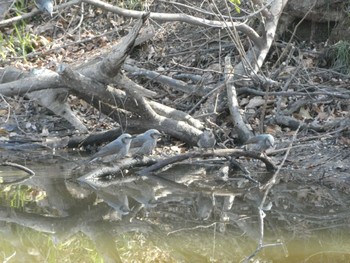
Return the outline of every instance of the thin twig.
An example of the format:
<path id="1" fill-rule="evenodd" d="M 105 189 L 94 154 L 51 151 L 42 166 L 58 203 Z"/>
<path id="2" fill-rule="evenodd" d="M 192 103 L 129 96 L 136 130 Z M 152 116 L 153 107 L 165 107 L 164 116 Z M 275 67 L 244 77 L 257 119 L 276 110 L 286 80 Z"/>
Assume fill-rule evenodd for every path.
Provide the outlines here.
<path id="1" fill-rule="evenodd" d="M 36 8 L 32 10 L 32 12 L 21 15 L 15 16 L 17 17 L 12 17 L 12 18 L 0 21 L 0 28 L 17 22 L 31 17 L 38 14 L 43 12 Z M 73 0 L 66 3 L 62 4 L 54 7 L 54 11 L 66 8 L 67 7 L 77 4 L 78 4 L 83 0 Z"/>
<path id="2" fill-rule="evenodd" d="M 263 244 L 264 232 L 264 219 L 266 215 L 264 211 L 263 211 L 265 206 L 265 202 L 270 191 L 272 187 L 276 184 L 277 180 L 277 178 L 287 158 L 292 147 L 293 143 L 296 139 L 300 126 L 299 126 L 294 135 L 286 153 L 280 165 L 279 165 L 277 170 L 269 181 L 264 185 L 260 188 L 260 189 L 265 191 L 261 202 L 258 208 L 259 213 L 258 217 L 259 221 L 260 235 L 257 247 L 255 251 L 244 260 L 244 262 L 248 262 L 254 257 L 255 257 L 260 250 L 267 246 L 271 246 L 271 244 L 267 244 L 265 245 Z M 282 243 L 276 243 L 273 245 L 282 245 Z"/>

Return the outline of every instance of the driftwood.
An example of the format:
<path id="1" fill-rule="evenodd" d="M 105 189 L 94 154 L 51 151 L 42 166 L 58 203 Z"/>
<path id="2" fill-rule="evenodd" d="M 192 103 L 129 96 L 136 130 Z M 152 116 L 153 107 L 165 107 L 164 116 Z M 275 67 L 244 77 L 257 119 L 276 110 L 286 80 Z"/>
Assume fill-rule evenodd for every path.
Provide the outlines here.
<path id="1" fill-rule="evenodd" d="M 86 136 L 79 135 L 71 137 L 68 142 L 67 145 L 68 148 L 74 148 L 85 147 L 91 145 L 96 145 L 115 140 L 118 137 L 122 134 L 122 130 L 120 129 L 111 129 L 113 130 L 105 131 L 106 132 L 93 133 L 86 137 Z"/>
<path id="2" fill-rule="evenodd" d="M 135 46 L 136 40 L 143 25 L 148 17 L 146 13 L 135 25 L 133 29 L 107 54 L 102 58 L 93 59 L 75 69 L 65 65 L 60 66 L 57 73 L 46 70 L 32 73 L 25 73 L 12 68 L 6 68 L 0 71 L 2 82 L 0 89 L 0 93 L 5 96 L 24 94 L 31 98 L 39 99 L 39 102 L 61 116 L 65 117 L 75 127 L 82 132 L 88 131 L 81 122 L 71 111 L 66 102 L 67 95 L 71 93 L 90 103 L 103 113 L 118 121 L 127 120 L 128 128 L 140 132 L 150 128 L 156 128 L 192 144 L 196 144 L 196 138 L 202 132 L 197 128 L 202 128 L 201 124 L 190 116 L 179 112 L 174 113 L 175 118 L 170 118 L 169 114 L 172 110 L 150 101 L 146 98 L 151 98 L 155 93 L 145 89 L 122 74 L 120 70 L 126 58 Z M 118 88 L 108 86 L 113 85 Z M 165 113 L 165 116 L 159 115 Z"/>
<path id="3" fill-rule="evenodd" d="M 101 178 L 108 176 L 122 173 L 123 170 L 129 168 L 134 167 L 147 166 L 137 172 L 138 176 L 147 176 L 152 175 L 156 172 L 167 166 L 184 161 L 188 159 L 196 158 L 219 157 L 227 158 L 228 157 L 238 158 L 239 157 L 247 157 L 257 159 L 264 162 L 267 171 L 271 172 L 277 169 L 275 165 L 270 159 L 263 156 L 258 153 L 250 151 L 246 151 L 241 149 L 216 149 L 218 150 L 202 151 L 194 151 L 178 155 L 168 157 L 164 158 L 160 158 L 144 157 L 140 159 L 138 158 L 127 158 L 122 160 L 118 162 L 116 166 L 110 167 L 98 168 L 79 178 L 79 180 L 85 182 L 92 182 L 97 181 Z"/>

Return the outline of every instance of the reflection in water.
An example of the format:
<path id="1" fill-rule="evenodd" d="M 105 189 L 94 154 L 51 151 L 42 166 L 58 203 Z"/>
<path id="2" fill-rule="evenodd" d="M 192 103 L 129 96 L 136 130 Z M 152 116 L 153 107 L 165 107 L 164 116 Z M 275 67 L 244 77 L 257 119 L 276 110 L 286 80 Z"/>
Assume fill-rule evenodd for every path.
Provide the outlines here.
<path id="1" fill-rule="evenodd" d="M 205 195 L 201 193 L 199 193 L 196 199 L 196 203 L 195 201 L 197 215 L 200 220 L 208 220 L 212 213 L 214 207 L 212 198 L 209 195 Z"/>
<path id="2" fill-rule="evenodd" d="M 126 194 L 125 193 L 120 191 L 118 192 L 111 193 L 107 192 L 102 189 L 96 189 L 95 191 L 98 197 L 102 199 L 106 204 L 113 208 L 113 214 L 110 216 L 114 219 L 122 219 L 122 215 L 127 215 L 130 211 L 128 198 Z"/>
<path id="3" fill-rule="evenodd" d="M 151 185 L 149 181 L 140 181 L 142 180 L 135 182 L 128 183 L 130 184 L 125 185 L 125 190 L 128 194 L 128 196 L 136 201 L 141 204 L 145 209 L 152 208 L 156 207 L 155 190 L 153 185 Z"/>
<path id="4" fill-rule="evenodd" d="M 50 258 L 54 261 L 94 262 L 102 260 L 106 262 L 131 262 L 135 261 L 150 262 L 157 260 L 161 262 L 238 262 L 255 250 L 259 234 L 259 228 L 257 218 L 257 204 L 261 197 L 261 193 L 256 185 L 241 177 L 233 178 L 226 174 L 224 181 L 215 171 L 220 173 L 220 169 L 211 168 L 207 169 L 190 163 L 171 168 L 159 174 L 145 177 L 131 177 L 120 178 L 107 184 L 81 184 L 69 177 L 69 171 L 64 166 L 50 167 L 29 167 L 37 172 L 35 176 L 27 180 L 24 184 L 5 188 L 0 193 L 0 239 L 2 251 L 1 260 L 5 261 L 11 257 L 14 262 L 45 262 Z M 350 241 L 344 232 L 333 230 L 333 234 L 315 235 L 306 225 L 313 217 L 289 212 L 288 199 L 292 199 L 287 188 L 290 184 L 283 187 L 281 183 L 279 191 L 269 197 L 274 205 L 270 211 L 266 211 L 265 242 L 281 242 L 287 246 L 266 247 L 255 259 L 260 260 L 272 260 L 276 262 L 299 262 L 310 256 L 308 262 L 320 262 L 324 259 L 333 257 L 337 262 L 335 250 L 346 262 L 350 261 L 348 254 Z M 26 198 L 37 193 L 41 193 L 39 198 Z M 251 187 L 242 189 L 242 185 Z M 281 193 L 286 193 L 287 199 Z"/>

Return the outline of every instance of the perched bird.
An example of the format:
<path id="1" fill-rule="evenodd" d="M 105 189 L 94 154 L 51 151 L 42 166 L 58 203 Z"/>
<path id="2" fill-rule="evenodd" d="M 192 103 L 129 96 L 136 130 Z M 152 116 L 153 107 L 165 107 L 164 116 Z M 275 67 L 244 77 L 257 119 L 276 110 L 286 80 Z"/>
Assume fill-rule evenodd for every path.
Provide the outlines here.
<path id="1" fill-rule="evenodd" d="M 203 148 L 214 148 L 214 147 L 216 143 L 215 135 L 213 134 L 212 130 L 208 129 L 205 129 L 201 135 L 200 135 L 198 140 L 197 143 L 198 147 Z"/>
<path id="2" fill-rule="evenodd" d="M 157 142 L 157 141 L 162 135 L 158 130 L 154 129 L 151 129 L 146 131 L 146 132 L 136 136 L 132 141 L 131 146 L 132 147 L 139 147 L 139 148 L 135 150 L 133 154 L 136 155 L 140 156 L 144 155 L 148 155 L 152 154 L 153 151 L 156 146 Z"/>
<path id="3" fill-rule="evenodd" d="M 40 11 L 41 10 L 43 12 L 48 12 L 52 17 L 53 9 L 53 0 L 35 0 L 37 5 Z"/>
<path id="4" fill-rule="evenodd" d="M 261 134 L 250 138 L 243 144 L 248 145 L 250 145 L 249 150 L 260 152 L 265 152 L 266 150 L 274 147 L 274 138 L 272 135 L 268 134 Z"/>
<path id="5" fill-rule="evenodd" d="M 114 159 L 120 159 L 124 157 L 128 154 L 130 146 L 131 141 L 133 138 L 130 134 L 126 133 L 125 133 L 121 135 L 116 139 L 103 147 L 96 153 L 91 157 L 89 162 L 92 162 L 98 159 L 105 157 L 110 156 Z"/>

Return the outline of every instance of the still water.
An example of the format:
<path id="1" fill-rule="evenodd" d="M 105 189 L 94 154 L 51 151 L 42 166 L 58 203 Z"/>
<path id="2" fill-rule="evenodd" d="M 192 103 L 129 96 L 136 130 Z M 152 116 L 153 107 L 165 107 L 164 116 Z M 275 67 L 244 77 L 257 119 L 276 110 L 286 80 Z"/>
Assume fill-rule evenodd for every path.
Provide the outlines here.
<path id="1" fill-rule="evenodd" d="M 34 171 L 36 175 L 14 184 L 2 184 L 0 194 L 0 262 L 241 262 L 255 251 L 260 235 L 257 206 L 261 195 L 257 186 L 246 178 L 240 177 L 223 178 L 219 167 L 187 163 L 165 170 L 161 173 L 153 176 L 139 177 L 125 171 L 122 176 L 101 180 L 101 185 L 77 180 L 77 173 L 72 171 L 74 163 L 26 166 Z M 335 207 L 332 211 L 319 207 L 303 211 L 297 205 L 303 197 L 290 195 L 292 186 L 282 182 L 275 188 L 270 197 L 272 208 L 265 212 L 263 245 L 267 245 L 250 262 L 350 262 L 350 244 L 347 214 L 340 217 L 334 216 Z M 14 168 L 0 166 L 0 176 L 3 182 L 12 182 L 27 174 Z"/>

